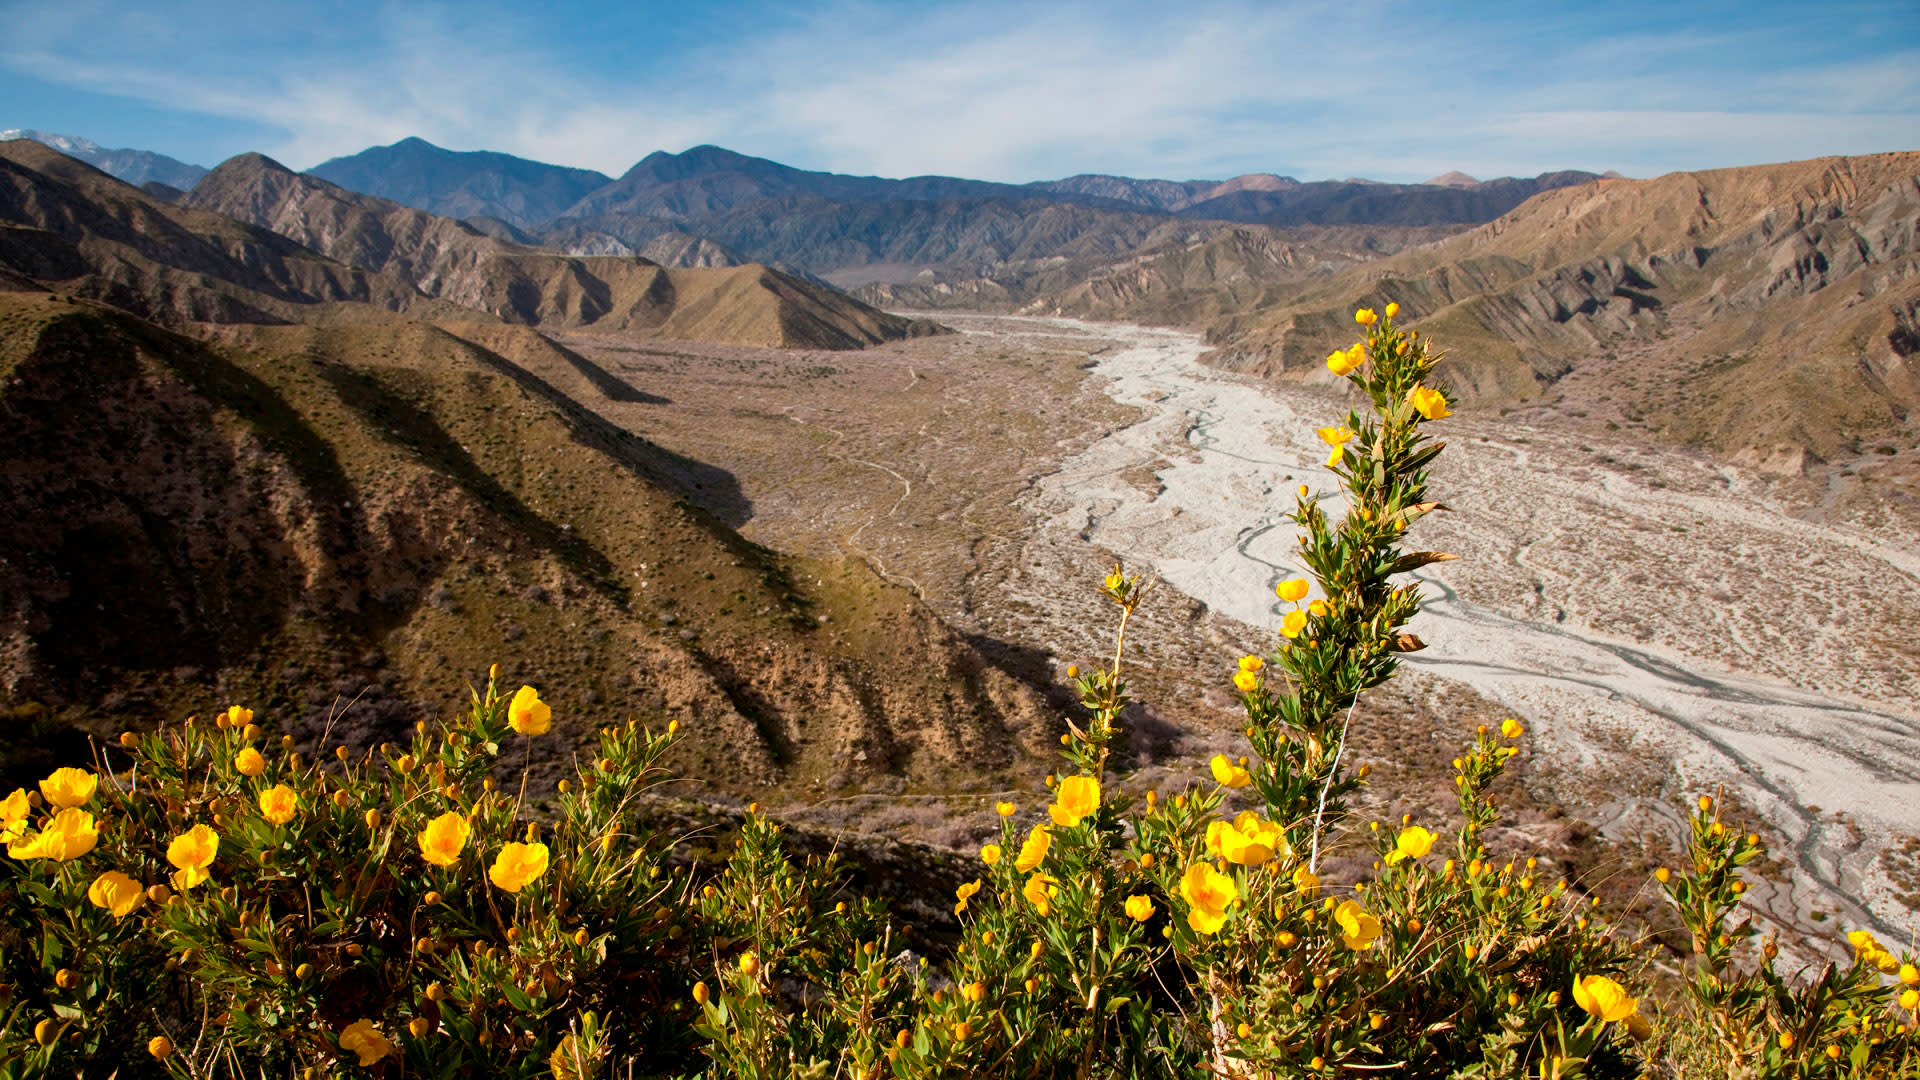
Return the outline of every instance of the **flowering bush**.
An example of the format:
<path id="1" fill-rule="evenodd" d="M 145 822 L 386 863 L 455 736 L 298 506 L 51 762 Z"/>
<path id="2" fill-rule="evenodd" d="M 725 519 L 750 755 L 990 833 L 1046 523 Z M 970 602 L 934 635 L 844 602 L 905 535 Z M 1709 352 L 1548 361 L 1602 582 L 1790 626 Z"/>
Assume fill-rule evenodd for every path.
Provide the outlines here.
<path id="1" fill-rule="evenodd" d="M 1127 795 L 1109 765 L 1126 698 L 1126 626 L 1152 584 L 1115 568 L 1101 584 L 1119 619 L 1112 660 L 1077 678 L 1084 712 L 1070 720 L 1040 808 L 997 804 L 1000 833 L 953 899 L 963 934 L 940 965 L 911 954 L 879 903 L 849 895 L 837 861 L 787 856 L 778 824 L 751 808 L 730 857 L 703 882 L 668 861 L 672 843 L 639 812 L 674 729 L 612 728 L 547 803 L 530 798 L 514 749 L 551 731 L 552 712 L 531 686 L 505 695 L 492 677 L 461 719 L 356 758 L 343 747 L 311 762 L 240 709 L 102 749 L 95 769 L 62 768 L 0 804 L 0 1075 L 387 1076 L 1050 1077 L 1592 1076 L 1913 1077 L 1920 969 L 1866 934 L 1854 934 L 1854 962 L 1788 981 L 1738 906 L 1760 838 L 1728 831 L 1707 799 L 1693 816 L 1689 868 L 1657 878 L 1693 939 L 1696 959 L 1681 996 L 1648 1019 L 1649 970 L 1623 934 L 1530 856 L 1493 856 L 1485 842 L 1500 813 L 1488 791 L 1518 752 L 1519 722 L 1478 730 L 1453 766 L 1459 822 L 1354 822 L 1349 799 L 1367 779 L 1345 756 L 1356 700 L 1422 643 L 1404 631 L 1422 600 L 1398 575 L 1450 556 L 1400 547 L 1411 526 L 1440 505 L 1428 498 L 1429 425 L 1451 414 L 1428 343 L 1395 326 L 1393 305 L 1356 315 L 1365 337 L 1326 362 L 1367 404 L 1321 432 L 1346 505 L 1338 522 L 1304 485 L 1294 507 L 1307 577 L 1278 583 L 1282 634 L 1272 655 L 1241 657 L 1230 677 L 1246 715 L 1247 757 L 1218 756 L 1183 790 Z"/>

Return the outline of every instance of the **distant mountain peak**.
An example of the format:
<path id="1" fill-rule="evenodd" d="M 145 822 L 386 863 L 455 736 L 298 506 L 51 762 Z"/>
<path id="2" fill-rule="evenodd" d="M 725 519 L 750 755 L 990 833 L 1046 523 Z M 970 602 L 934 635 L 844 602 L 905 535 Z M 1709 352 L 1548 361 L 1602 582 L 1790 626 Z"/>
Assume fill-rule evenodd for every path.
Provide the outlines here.
<path id="1" fill-rule="evenodd" d="M 0 129 L 0 141 L 31 140 L 87 163 L 135 187 L 155 181 L 181 190 L 190 190 L 208 170 L 155 152 L 133 149 L 106 149 L 88 138 L 29 129 Z"/>
<path id="2" fill-rule="evenodd" d="M 1421 182 L 1427 186 L 1456 187 L 1468 187 L 1477 186 L 1481 181 L 1474 177 L 1457 170 L 1453 170 Z"/>

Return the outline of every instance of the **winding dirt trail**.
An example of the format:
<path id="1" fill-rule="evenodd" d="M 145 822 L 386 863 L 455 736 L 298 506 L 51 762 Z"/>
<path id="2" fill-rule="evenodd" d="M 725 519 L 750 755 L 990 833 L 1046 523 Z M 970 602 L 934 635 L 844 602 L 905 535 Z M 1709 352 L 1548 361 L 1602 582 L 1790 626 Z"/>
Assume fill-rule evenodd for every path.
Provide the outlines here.
<path id="1" fill-rule="evenodd" d="M 1558 799 L 1618 838 L 1672 830 L 1690 797 L 1720 789 L 1765 819 L 1784 842 L 1774 853 L 1789 865 L 1756 886 L 1752 900 L 1784 926 L 1817 935 L 1860 926 L 1905 942 L 1920 932 L 1911 902 L 1913 858 L 1898 848 L 1920 830 L 1920 667 L 1909 634 L 1920 609 L 1920 551 L 1899 541 L 1801 520 L 1770 499 L 1764 478 L 1678 450 L 1601 441 L 1459 415 L 1441 429 L 1454 446 L 1436 471 L 1434 491 L 1458 511 L 1424 521 L 1416 541 L 1463 557 L 1421 573 L 1429 603 L 1412 628 L 1432 646 L 1409 661 L 1498 700 L 1529 723 L 1536 774 Z M 1030 488 L 1025 505 L 1038 527 L 1100 545 L 1221 613 L 1264 630 L 1278 627 L 1272 584 L 1303 572 L 1293 561 L 1292 491 L 1300 482 L 1337 501 L 1314 430 L 1346 409 L 1333 394 L 1269 384 L 1199 366 L 1204 344 L 1193 334 L 1059 319 L 996 319 L 997 332 L 1084 339 L 1108 394 L 1141 417 L 1110 432 Z"/>

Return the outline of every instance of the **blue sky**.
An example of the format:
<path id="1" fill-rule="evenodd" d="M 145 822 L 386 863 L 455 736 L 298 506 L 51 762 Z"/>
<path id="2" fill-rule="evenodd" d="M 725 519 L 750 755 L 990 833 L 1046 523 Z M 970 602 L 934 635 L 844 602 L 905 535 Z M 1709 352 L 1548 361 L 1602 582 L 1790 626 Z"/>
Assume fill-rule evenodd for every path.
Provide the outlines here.
<path id="1" fill-rule="evenodd" d="M 1913 0 L 1819 3 L 1404 3 L 1385 0 L 1321 3 L 787 3 L 730 0 L 618 3 L 370 2 L 0 0 L 0 125 L 83 135 L 109 147 L 151 148 L 203 166 L 252 149 L 299 168 L 414 134 L 453 149 L 490 149 L 617 174 L 650 151 L 710 143 L 808 168 L 891 176 L 937 173 L 1019 182 L 1090 172 L 1189 179 L 1269 170 L 1308 179 L 1355 176 L 1408 182 L 1455 168 L 1484 178 L 1565 168 L 1616 169 L 1633 176 L 1839 154 L 1920 149 L 1920 4 Z"/>

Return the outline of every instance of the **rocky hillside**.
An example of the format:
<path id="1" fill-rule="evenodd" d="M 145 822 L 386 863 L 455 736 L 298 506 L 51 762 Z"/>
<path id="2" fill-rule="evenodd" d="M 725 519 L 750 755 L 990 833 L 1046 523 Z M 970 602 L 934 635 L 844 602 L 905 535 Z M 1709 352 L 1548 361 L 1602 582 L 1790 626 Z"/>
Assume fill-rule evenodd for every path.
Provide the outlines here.
<path id="1" fill-rule="evenodd" d="M 495 324 L 225 325 L 207 342 L 177 335 L 102 305 L 0 291 L 0 515 L 23 526 L 0 531 L 0 711 L 18 720 L 0 732 L 0 766 L 26 770 L 60 730 L 102 734 L 239 700 L 303 735 L 375 743 L 435 710 L 493 661 L 552 700 L 561 736 L 542 746 L 557 760 L 604 722 L 679 719 L 689 739 L 684 766 L 726 789 L 747 792 L 772 781 L 840 787 L 886 771 L 934 785 L 954 771 L 977 776 L 1050 739 L 1038 696 L 990 665 L 907 593 L 882 583 L 861 565 L 788 558 L 755 546 L 675 494 L 700 485 L 703 502 L 738 521 L 751 512 L 726 474 L 672 454 L 603 420 L 592 407 L 606 395 L 643 393 L 526 328 Z"/>
<path id="2" fill-rule="evenodd" d="M 1319 380 L 1325 353 L 1352 338 L 1352 309 L 1391 301 L 1454 348 L 1453 379 L 1473 403 L 1560 399 L 1612 422 L 1797 472 L 1808 454 L 1830 461 L 1880 440 L 1911 438 L 1920 391 L 1920 154 L 1902 153 L 1670 175 L 1647 181 L 1609 180 L 1548 192 L 1486 226 L 1309 284 L 1284 304 L 1215 322 L 1216 363 L 1241 370 Z"/>
<path id="3" fill-rule="evenodd" d="M 453 306 L 433 302 L 404 279 L 339 264 L 279 235 L 217 214 L 166 203 L 33 140 L 0 142 L 0 278 L 19 288 L 49 286 L 71 295 L 92 297 L 168 326 L 196 322 L 284 322 L 306 317 L 318 306 L 356 304 L 424 315 L 447 313 Z"/>

